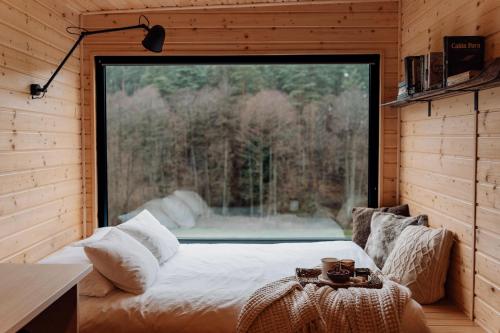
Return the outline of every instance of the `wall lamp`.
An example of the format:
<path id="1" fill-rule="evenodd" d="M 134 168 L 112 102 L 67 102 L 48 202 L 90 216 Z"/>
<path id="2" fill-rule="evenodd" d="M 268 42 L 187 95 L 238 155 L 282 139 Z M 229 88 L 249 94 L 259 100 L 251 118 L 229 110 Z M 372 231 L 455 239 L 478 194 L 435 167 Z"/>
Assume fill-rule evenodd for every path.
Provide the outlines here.
<path id="1" fill-rule="evenodd" d="M 76 29 L 80 30 L 79 37 L 73 46 L 62 61 L 45 85 L 33 84 L 30 85 L 30 93 L 33 99 L 43 98 L 50 84 L 67 61 L 76 48 L 86 36 L 104 33 L 136 29 L 144 29 L 147 33 L 141 44 L 149 51 L 158 53 L 162 51 L 165 38 L 165 29 L 159 25 L 150 26 L 149 21 L 144 15 L 141 15 L 139 19 L 139 24 L 131 26 L 122 27 L 91 31 L 78 27 L 69 27 L 65 30 L 72 34 L 79 34 L 70 31 L 70 29 Z M 147 24 L 141 23 L 141 18 L 144 18 L 147 22 Z"/>

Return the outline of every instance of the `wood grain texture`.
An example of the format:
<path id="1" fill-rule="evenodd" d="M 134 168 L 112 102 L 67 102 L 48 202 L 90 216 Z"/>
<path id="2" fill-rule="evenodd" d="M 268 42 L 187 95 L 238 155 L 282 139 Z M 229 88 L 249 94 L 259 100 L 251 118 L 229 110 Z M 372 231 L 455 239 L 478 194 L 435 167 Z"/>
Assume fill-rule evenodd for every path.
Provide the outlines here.
<path id="1" fill-rule="evenodd" d="M 345 54 L 360 53 L 381 55 L 381 99 L 387 101 L 395 97 L 394 92 L 397 85 L 397 25 L 398 1 L 331 1 L 326 3 L 287 4 L 247 7 L 243 6 L 233 7 L 159 10 L 148 12 L 148 16 L 152 23 L 168 26 L 164 55 L 241 55 L 264 54 Z M 95 132 L 94 105 L 93 57 L 97 55 L 148 55 L 140 45 L 141 33 L 132 32 L 103 35 L 89 38 L 84 42 L 83 71 L 83 86 L 85 90 L 83 115 L 84 121 L 86 170 L 86 189 L 88 197 L 87 233 L 91 232 L 97 223 L 96 197 Z M 380 118 L 380 153 L 379 200 L 381 205 L 391 205 L 397 202 L 396 190 L 398 129 L 397 112 L 388 108 L 382 108 Z M 83 15 L 83 24 L 88 29 L 120 26 L 137 23 L 138 13 L 120 13 Z M 87 8 L 92 11 L 104 8 Z"/>
<path id="2" fill-rule="evenodd" d="M 500 193 L 497 189 L 498 179 L 500 172 L 500 153 L 496 150 L 500 149 L 500 140 L 498 124 L 498 118 L 500 114 L 500 89 L 496 88 L 480 92 L 479 97 L 478 130 L 478 163 L 477 188 L 476 254 L 475 301 L 474 314 L 479 324 L 490 331 L 496 332 L 500 331 L 500 288 Z"/>
<path id="3" fill-rule="evenodd" d="M 441 301 L 435 304 L 422 306 L 431 333 L 482 333 L 485 331 L 477 326 L 473 321 L 466 317 L 462 311 L 453 304 L 445 300 L 446 301 Z"/>
<path id="4" fill-rule="evenodd" d="M 39 332 L 52 330 L 59 332 L 77 332 L 77 295 L 76 288 L 72 294 L 73 302 L 64 304 L 56 305 L 58 301 L 92 270 L 92 265 L 45 265 L 33 264 L 29 265 L 7 264 L 0 264 L 0 292 L 2 299 L 0 310 L 2 317 L 0 324 L 0 332 L 16 332 L 22 328 L 39 315 L 56 322 L 49 323 L 49 330 L 45 321 L 35 319 L 28 331 Z M 71 330 L 64 330 L 58 327 L 57 321 L 66 325 L 70 324 Z M 56 313 L 50 314 L 44 312 L 54 304 Z M 57 312 L 61 315 L 72 315 L 68 317 L 57 318 Z M 46 329 L 41 329 L 39 325 L 44 325 Z M 68 319 L 75 323 L 66 323 Z M 66 313 L 65 308 L 72 311 Z"/>
<path id="5" fill-rule="evenodd" d="M 401 109 L 401 167 L 401 200 L 407 202 L 420 212 L 430 213 L 431 224 L 444 226 L 454 231 L 461 251 L 454 251 L 451 272 L 456 271 L 467 262 L 474 267 L 469 273 L 461 274 L 459 279 L 449 279 L 448 288 L 452 298 L 470 317 L 474 316 L 477 323 L 490 332 L 500 332 L 500 308 L 498 301 L 500 242 L 500 193 L 496 187 L 500 182 L 500 88 L 482 91 L 479 96 L 479 112 L 474 115 L 472 94 L 466 94 L 433 102 L 431 116 L 427 117 L 427 107 L 417 104 Z M 402 61 L 405 56 L 424 54 L 429 51 L 442 51 L 442 40 L 445 35 L 486 35 L 486 61 L 500 56 L 500 26 L 497 21 L 500 14 L 500 3 L 495 0 L 470 1 L 464 0 L 401 0 L 401 54 L 398 77 L 402 78 Z M 462 207 L 454 211 L 454 203 Z"/>
<path id="6" fill-rule="evenodd" d="M 427 109 L 426 104 L 416 105 L 401 109 L 401 140 L 400 193 L 401 201 L 409 204 L 412 214 L 428 214 L 431 227 L 444 227 L 453 231 L 456 237 L 455 248 L 460 247 L 462 251 L 453 251 L 447 282 L 447 294 L 468 316 L 472 317 L 473 278 L 474 218 L 474 158 L 475 154 L 474 127 L 475 118 L 467 106 L 459 108 L 446 108 L 443 102 L 439 100 L 440 113 L 431 117 L 423 116 Z M 468 94 L 459 100 L 467 105 L 472 104 L 472 94 Z"/>
<path id="7" fill-rule="evenodd" d="M 65 32 L 65 27 L 74 24 L 78 14 L 52 5 L 43 0 L 0 0 L 0 262 L 33 262 L 82 236 L 82 155 L 80 95 L 80 64 L 79 53 L 75 53 L 54 81 L 44 99 L 33 100 L 29 94 L 29 84 L 34 83 L 45 84 L 74 41 L 74 37 Z"/>

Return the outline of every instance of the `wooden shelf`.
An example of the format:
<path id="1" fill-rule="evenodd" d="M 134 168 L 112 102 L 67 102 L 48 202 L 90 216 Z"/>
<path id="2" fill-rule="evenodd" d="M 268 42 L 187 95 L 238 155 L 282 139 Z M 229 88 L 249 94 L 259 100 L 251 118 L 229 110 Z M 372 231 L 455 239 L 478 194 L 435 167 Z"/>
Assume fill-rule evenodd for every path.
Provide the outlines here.
<path id="1" fill-rule="evenodd" d="M 500 58 L 497 58 L 476 77 L 466 82 L 454 86 L 437 89 L 414 94 L 404 99 L 392 101 L 381 105 L 384 106 L 399 107 L 421 102 L 425 102 L 429 103 L 429 111 L 430 109 L 430 104 L 432 101 L 470 92 L 476 92 L 482 90 L 500 86 Z"/>

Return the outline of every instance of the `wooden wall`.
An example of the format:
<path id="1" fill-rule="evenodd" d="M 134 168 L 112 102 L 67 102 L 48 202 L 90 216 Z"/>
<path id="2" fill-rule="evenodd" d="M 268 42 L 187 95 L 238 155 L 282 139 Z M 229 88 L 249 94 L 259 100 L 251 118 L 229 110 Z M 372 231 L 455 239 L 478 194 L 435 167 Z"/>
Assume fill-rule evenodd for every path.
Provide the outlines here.
<path id="1" fill-rule="evenodd" d="M 478 133 L 477 145 L 478 149 L 477 172 L 476 228 L 475 277 L 474 289 L 475 293 L 474 302 L 474 314 L 479 324 L 493 332 L 500 332 L 500 188 L 496 187 L 500 185 L 500 88 L 482 91 L 479 96 Z"/>
<path id="2" fill-rule="evenodd" d="M 82 168 L 80 98 L 80 65 L 78 52 L 72 57 L 53 83 L 44 99 L 32 100 L 29 94 L 29 84 L 34 83 L 45 83 L 75 40 L 65 32 L 65 26 L 78 24 L 79 16 L 63 5 L 54 6 L 50 0 L 0 0 L 0 262 L 34 262 L 62 246 L 82 236 Z"/>
<path id="3" fill-rule="evenodd" d="M 400 201 L 410 203 L 412 213 L 425 213 L 429 215 L 431 225 L 447 227 L 455 232 L 456 238 L 448 283 L 448 295 L 482 326 L 492 332 L 500 332 L 500 304 L 499 300 L 500 272 L 500 191 L 496 188 L 500 180 L 500 89 L 491 89 L 479 93 L 479 112 L 474 112 L 473 93 L 432 102 L 432 115 L 427 117 L 427 104 L 412 105 L 402 109 L 400 115 Z M 428 51 L 442 51 L 442 38 L 446 35 L 483 35 L 487 37 L 487 61 L 500 56 L 500 26 L 498 22 L 500 7 L 498 0 L 459 0 L 447 1 L 401 0 L 401 61 L 404 56 L 423 54 Z"/>
<path id="4" fill-rule="evenodd" d="M 329 4 L 320 4 L 241 7 L 210 9 L 184 9 L 156 11 L 146 13 L 152 24 L 160 24 L 168 28 L 164 55 L 273 54 L 321 54 L 378 53 L 382 57 L 382 100 L 389 100 L 395 97 L 397 83 L 398 35 L 398 1 L 358 1 L 352 4 L 333 1 Z M 87 231 L 94 229 L 96 222 L 95 129 L 93 95 L 93 56 L 98 55 L 151 54 L 145 52 L 140 44 L 144 33 L 137 31 L 128 31 L 91 37 L 84 44 L 83 70 L 85 93 L 85 106 L 84 110 L 86 142 L 86 183 L 88 208 Z M 385 107 L 381 113 L 381 133 L 380 202 L 386 206 L 396 202 L 397 147 L 397 111 Z M 84 15 L 83 23 L 86 28 L 96 28 L 115 27 L 137 23 L 139 13 Z"/>

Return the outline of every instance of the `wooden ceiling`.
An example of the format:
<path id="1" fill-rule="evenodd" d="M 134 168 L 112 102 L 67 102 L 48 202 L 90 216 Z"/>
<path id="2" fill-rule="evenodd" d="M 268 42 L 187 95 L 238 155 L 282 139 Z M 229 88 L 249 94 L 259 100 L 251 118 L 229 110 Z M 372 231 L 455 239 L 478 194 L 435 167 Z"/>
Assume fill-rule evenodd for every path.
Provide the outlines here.
<path id="1" fill-rule="evenodd" d="M 374 0 L 71 0 L 64 3 L 64 7 L 70 7 L 75 12 L 86 14 L 87 13 L 110 12 L 125 11 L 123 12 L 131 11 L 150 10 L 166 8 L 173 8 L 177 7 L 182 8 L 199 7 L 242 6 L 257 5 L 291 3 L 305 3 L 310 2 L 333 3 L 342 3 L 371 2 Z M 50 1 L 57 2 L 57 0 L 48 0 Z"/>

